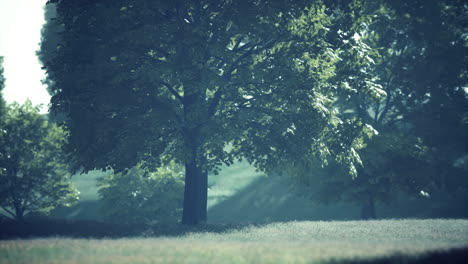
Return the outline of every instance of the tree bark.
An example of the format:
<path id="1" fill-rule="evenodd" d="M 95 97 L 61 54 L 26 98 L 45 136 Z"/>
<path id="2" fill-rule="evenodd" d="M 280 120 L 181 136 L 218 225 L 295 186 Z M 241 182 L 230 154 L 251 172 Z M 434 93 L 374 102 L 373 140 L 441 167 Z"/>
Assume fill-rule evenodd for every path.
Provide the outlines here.
<path id="1" fill-rule="evenodd" d="M 185 181 L 184 198 L 183 209 L 182 224 L 194 225 L 208 221 L 207 220 L 207 207 L 208 173 L 204 167 L 206 158 L 204 156 L 197 128 L 192 130 L 188 130 L 186 134 L 186 144 L 189 151 L 185 164 Z"/>
<path id="2" fill-rule="evenodd" d="M 207 173 L 193 162 L 190 162 L 185 165 L 186 172 L 185 173 L 185 184 L 184 197 L 183 212 L 182 223 L 189 225 L 195 225 L 201 223 L 206 222 L 207 218 Z"/>
<path id="3" fill-rule="evenodd" d="M 370 214 L 371 219 L 376 219 L 377 217 L 376 218 L 375 202 L 373 194 L 370 190 L 368 194 L 369 198 L 369 202 Z"/>
<path id="4" fill-rule="evenodd" d="M 376 218 L 375 201 L 373 195 L 373 194 L 370 190 L 368 193 L 368 199 L 366 204 L 362 207 L 361 212 L 361 218 L 365 220 L 372 219 L 378 219 Z"/>
<path id="5" fill-rule="evenodd" d="M 24 210 L 16 201 L 15 204 L 15 220 L 19 221 L 20 222 L 24 220 Z"/>

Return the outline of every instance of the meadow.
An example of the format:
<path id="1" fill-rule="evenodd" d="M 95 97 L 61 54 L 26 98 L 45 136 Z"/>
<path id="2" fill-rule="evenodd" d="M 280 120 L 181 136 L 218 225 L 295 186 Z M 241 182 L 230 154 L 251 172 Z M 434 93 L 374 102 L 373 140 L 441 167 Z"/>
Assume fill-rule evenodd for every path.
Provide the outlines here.
<path id="1" fill-rule="evenodd" d="M 179 236 L 154 236 L 111 239 L 81 239 L 61 237 L 0 241 L 0 263 L 165 263 L 433 263 L 428 261 L 435 260 L 440 263 L 462 263 L 468 256 L 466 249 L 468 245 L 468 220 L 412 220 L 341 221 L 309 221 L 274 223 L 262 225 L 248 226 L 223 232 L 189 232 Z M 465 248 L 465 250 L 443 253 L 458 248 Z"/>

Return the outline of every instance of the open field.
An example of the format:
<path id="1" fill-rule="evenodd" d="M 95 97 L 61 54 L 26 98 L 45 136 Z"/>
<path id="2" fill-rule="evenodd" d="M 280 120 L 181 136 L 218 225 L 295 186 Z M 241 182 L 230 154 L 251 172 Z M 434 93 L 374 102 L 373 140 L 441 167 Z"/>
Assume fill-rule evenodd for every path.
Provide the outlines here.
<path id="1" fill-rule="evenodd" d="M 228 231 L 223 233 L 211 232 L 199 232 L 187 233 L 182 236 L 150 237 L 111 239 L 44 238 L 20 240 L 0 240 L 0 263 L 209 263 L 324 263 L 333 262 L 357 263 L 371 261 L 381 263 L 428 263 L 427 253 L 459 248 L 468 248 L 468 220 L 382 220 L 380 221 L 341 221 L 329 222 L 317 221 L 278 223 L 259 226 L 248 226 L 241 229 Z M 467 257 L 467 251 L 458 251 L 458 259 L 451 259 L 449 263 L 462 263 Z"/>

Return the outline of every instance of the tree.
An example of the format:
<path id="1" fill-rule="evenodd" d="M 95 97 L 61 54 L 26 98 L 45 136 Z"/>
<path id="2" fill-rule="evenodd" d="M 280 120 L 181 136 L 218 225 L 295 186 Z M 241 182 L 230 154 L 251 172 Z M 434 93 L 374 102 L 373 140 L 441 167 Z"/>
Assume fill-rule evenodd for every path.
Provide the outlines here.
<path id="1" fill-rule="evenodd" d="M 468 62 L 468 43 L 464 29 L 468 20 L 466 15 L 467 7 L 463 1 L 433 1 L 433 3 L 421 2 L 412 6 L 396 5 L 395 9 L 400 10 L 404 8 L 416 20 L 410 29 L 411 43 L 414 48 L 410 55 L 416 54 L 419 59 L 407 72 L 412 75 L 406 80 L 414 88 L 411 93 L 405 92 L 412 98 L 400 108 L 400 112 L 404 113 L 404 121 L 414 126 L 412 132 L 419 135 L 431 150 L 434 173 L 431 180 L 435 183 L 432 191 L 454 193 L 461 188 L 468 190 L 468 182 L 464 179 L 467 171 L 454 165 L 468 156 L 468 122 L 466 122 L 468 98 L 465 88 L 468 82 L 468 72 L 466 66 Z"/>
<path id="2" fill-rule="evenodd" d="M 23 106 L 15 103 L 6 106 L 6 111 L 1 124 L 0 140 L 1 144 L 0 163 L 0 206 L 12 217 L 21 221 L 26 214 L 34 212 L 47 212 L 60 205 L 70 205 L 78 199 L 78 194 L 69 181 L 70 176 L 67 172 L 67 168 L 61 146 L 65 143 L 66 134 L 61 128 L 48 122 L 45 117 L 39 114 L 39 108 L 33 106 L 28 100 Z"/>
<path id="3" fill-rule="evenodd" d="M 315 182 L 304 182 L 312 186 L 318 191 L 312 192 L 308 195 L 314 200 L 327 203 L 339 201 L 346 201 L 361 206 L 361 218 L 366 219 L 374 219 L 378 217 L 376 206 L 377 202 L 389 205 L 397 199 L 403 193 L 424 198 L 431 192 L 433 182 L 429 180 L 433 174 L 433 168 L 428 164 L 431 159 L 428 147 L 424 145 L 420 138 L 402 133 L 393 133 L 386 131 L 363 140 L 361 148 L 357 146 L 363 165 L 358 167 L 356 177 L 351 177 L 342 165 L 333 162 L 324 167 L 315 165 L 314 173 Z"/>
<path id="4" fill-rule="evenodd" d="M 334 22 L 332 15 L 321 1 L 196 1 L 79 1 L 53 0 L 57 7 L 57 21 L 64 26 L 57 52 L 53 57 L 43 61 L 48 74 L 50 89 L 54 94 L 52 101 L 53 111 L 66 114 L 66 126 L 70 131 L 69 151 L 72 155 L 77 169 L 111 168 L 120 171 L 140 163 L 155 168 L 171 160 L 185 165 L 185 185 L 182 223 L 195 224 L 206 221 L 207 189 L 207 171 L 215 171 L 223 163 L 229 165 L 236 158 L 245 158 L 261 170 L 276 168 L 279 163 L 287 160 L 300 162 L 320 153 L 347 156 L 354 132 L 344 129 L 349 122 L 340 122 L 333 108 L 333 99 L 342 89 L 335 77 L 335 66 L 340 60 L 340 49 L 328 41 L 331 37 L 329 28 Z M 359 93 L 374 93 L 378 88 L 369 82 L 359 88 Z M 227 143 L 232 146 L 228 152 Z"/>
<path id="5" fill-rule="evenodd" d="M 360 102 L 361 108 L 367 108 L 368 111 L 360 111 L 363 118 L 383 134 L 401 135 L 400 141 L 405 142 L 408 135 L 414 135 L 413 145 L 423 146 L 428 149 L 426 165 L 421 168 L 432 168 L 433 174 L 421 169 L 420 174 L 426 174 L 427 186 L 431 186 L 430 191 L 453 191 L 462 186 L 466 186 L 463 175 L 467 173 L 453 165 L 467 155 L 468 125 L 464 119 L 467 112 L 468 98 L 464 89 L 468 80 L 466 66 L 468 60 L 467 43 L 463 28 L 466 21 L 466 8 L 461 1 L 382 1 L 378 18 L 370 30 L 369 39 L 380 48 L 381 57 L 378 62 L 377 71 L 388 97 L 376 103 Z"/>
<path id="6" fill-rule="evenodd" d="M 56 19 L 56 8 L 54 4 L 49 4 L 44 6 L 44 16 L 45 22 L 42 28 L 41 33 L 41 38 L 40 49 L 36 53 L 40 62 L 42 63 L 49 58 L 53 57 L 55 53 L 59 47 L 60 38 L 60 34 L 63 30 L 63 25 L 59 24 Z M 46 78 L 43 80 L 48 87 L 52 84 L 47 83 L 53 80 L 50 78 Z M 48 89 L 48 93 L 52 95 L 52 90 Z"/>
<path id="7" fill-rule="evenodd" d="M 183 168 L 172 163 L 170 165 L 159 169 L 154 172 L 150 172 L 138 165 L 124 172 L 109 175 L 100 180 L 99 185 L 99 195 L 103 205 L 100 211 L 105 219 L 112 222 L 127 223 L 164 222 L 170 222 L 177 221 L 181 216 L 183 200 Z"/>
<path id="8" fill-rule="evenodd" d="M 4 89 L 5 85 L 5 79 L 3 73 L 3 58 L 4 57 L 0 56 L 0 119 L 3 115 L 4 117 L 5 106 L 5 102 L 3 98 L 2 90 Z"/>
<path id="9" fill-rule="evenodd" d="M 371 212 L 370 216 L 375 217 L 375 201 L 390 202 L 403 192 L 415 196 L 425 196 L 442 191 L 452 193 L 462 190 L 467 191 L 466 171 L 462 165 L 467 156 L 468 128 L 466 121 L 468 98 L 463 88 L 467 83 L 467 44 L 463 29 L 466 18 L 466 8 L 461 1 L 374 1 L 368 5 L 367 12 L 373 16 L 372 21 L 365 26 L 360 35 L 361 39 L 374 50 L 380 51 L 370 58 L 375 61 L 373 75 L 378 78 L 387 96 L 375 101 L 358 95 L 352 96 L 350 100 L 337 102 L 343 116 L 350 118 L 356 118 L 378 130 L 378 134 L 370 139 L 363 138 L 359 153 L 364 167 L 359 168 L 356 179 L 347 178 L 346 171 L 338 165 L 332 164 L 319 174 L 317 182 L 322 182 L 323 189 L 318 196 L 326 200 L 332 198 L 354 201 L 361 204 Z M 356 59 L 342 60 L 343 65 L 340 69 L 350 71 Z M 353 78 L 349 85 L 353 88 L 361 78 Z M 341 193 L 330 198 L 330 193 Z"/>

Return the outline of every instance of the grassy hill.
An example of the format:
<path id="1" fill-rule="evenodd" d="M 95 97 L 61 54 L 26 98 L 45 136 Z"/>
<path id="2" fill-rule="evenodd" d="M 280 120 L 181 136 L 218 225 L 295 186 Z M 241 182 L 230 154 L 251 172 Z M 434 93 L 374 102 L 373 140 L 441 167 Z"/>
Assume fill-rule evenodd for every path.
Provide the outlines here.
<path id="1" fill-rule="evenodd" d="M 56 209 L 51 212 L 52 217 L 57 218 L 71 219 L 82 220 L 99 220 L 99 209 L 98 190 L 97 183 L 98 179 L 106 175 L 106 172 L 98 171 L 91 171 L 86 174 L 77 174 L 72 177 L 72 181 L 75 187 L 79 190 L 80 194 L 80 198 L 79 202 L 75 205 L 71 207 L 61 207 Z"/>
<path id="2" fill-rule="evenodd" d="M 208 209 L 208 218 L 210 222 L 236 223 L 241 222 L 270 222 L 300 220 L 310 220 L 355 219 L 358 217 L 357 212 L 352 212 L 352 207 L 336 204 L 332 206 L 318 205 L 303 197 L 299 196 L 297 192 L 291 188 L 291 184 L 287 179 L 277 176 L 267 176 L 258 172 L 246 162 L 238 162 L 229 167 L 224 168 L 219 176 L 210 175 L 210 183 Z"/>

